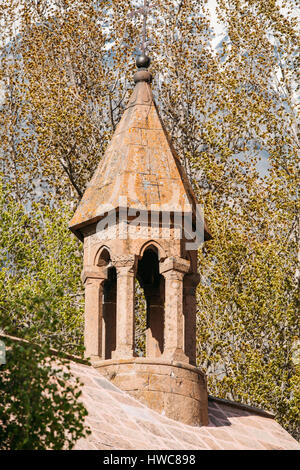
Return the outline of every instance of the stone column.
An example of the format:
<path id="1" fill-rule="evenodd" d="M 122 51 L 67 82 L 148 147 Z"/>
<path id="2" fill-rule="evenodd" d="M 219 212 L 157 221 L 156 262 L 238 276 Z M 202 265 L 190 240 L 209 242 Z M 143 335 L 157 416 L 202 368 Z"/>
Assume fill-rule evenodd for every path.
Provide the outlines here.
<path id="1" fill-rule="evenodd" d="M 137 263 L 136 256 L 123 256 L 112 258 L 112 265 L 116 267 L 117 277 L 117 293 L 116 336 L 116 350 L 112 352 L 112 358 L 115 359 L 132 358 L 134 355 L 134 331 L 135 309 L 135 276 Z"/>
<path id="2" fill-rule="evenodd" d="M 86 266 L 83 271 L 81 276 L 85 287 L 85 319 L 84 334 L 85 356 L 91 358 L 91 360 L 102 358 L 102 308 L 103 284 L 107 276 L 107 272 L 106 268 L 100 268 L 92 266 Z"/>
<path id="3" fill-rule="evenodd" d="M 160 265 L 160 271 L 163 275 L 165 279 L 165 317 L 164 340 L 164 350 L 163 357 L 169 360 L 188 362 L 190 361 L 184 352 L 184 332 L 185 328 L 183 310 L 183 280 L 184 276 L 189 270 L 190 266 L 190 262 L 184 259 L 176 257 L 168 258 Z"/>
<path id="4" fill-rule="evenodd" d="M 183 290 L 184 294 L 184 306 L 185 328 L 185 354 L 188 356 L 190 364 L 196 365 L 196 313 L 197 309 L 196 298 L 196 288 L 200 281 L 200 276 L 197 272 L 193 274 L 187 274 L 184 278 Z"/>
<path id="5" fill-rule="evenodd" d="M 146 342 L 146 357 L 160 357 L 163 351 L 163 347 L 164 315 L 164 305 L 163 296 L 161 292 L 159 287 L 154 288 L 151 284 L 144 287 L 145 296 L 147 303 L 147 319 Z"/>

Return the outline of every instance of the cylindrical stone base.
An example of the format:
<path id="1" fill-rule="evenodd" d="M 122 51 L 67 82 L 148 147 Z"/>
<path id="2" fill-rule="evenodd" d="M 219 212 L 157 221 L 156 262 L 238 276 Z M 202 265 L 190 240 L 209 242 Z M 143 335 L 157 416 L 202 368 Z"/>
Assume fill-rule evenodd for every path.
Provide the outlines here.
<path id="1" fill-rule="evenodd" d="M 159 359 L 151 359 L 138 357 L 132 359 L 97 361 L 92 364 L 95 368 L 121 390 L 125 391 L 150 408 L 170 418 L 192 426 L 208 425 L 208 401 L 206 379 L 205 374 L 199 369 L 188 364 L 173 361 L 171 362 Z"/>

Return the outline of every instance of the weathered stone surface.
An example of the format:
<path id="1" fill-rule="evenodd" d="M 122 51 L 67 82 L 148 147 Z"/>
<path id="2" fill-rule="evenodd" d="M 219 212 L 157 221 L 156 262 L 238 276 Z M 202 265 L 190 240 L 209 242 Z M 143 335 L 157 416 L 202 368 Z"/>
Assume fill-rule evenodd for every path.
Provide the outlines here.
<path id="1" fill-rule="evenodd" d="M 76 363 L 71 363 L 72 372 L 86 385 L 82 386 L 82 400 L 88 411 L 87 424 L 93 433 L 85 439 L 81 439 L 75 444 L 75 449 L 120 450 L 137 449 L 194 450 L 198 449 L 221 450 L 227 449 L 240 450 L 265 450 L 269 449 L 300 450 L 300 444 L 288 434 L 274 419 L 259 414 L 258 410 L 250 408 L 246 410 L 235 403 L 227 404 L 216 402 L 211 398 L 208 403 L 208 410 L 209 422 L 208 426 L 198 426 L 192 427 L 169 418 L 155 411 L 150 409 L 132 396 L 121 390 L 117 392 L 110 389 L 111 385 L 98 371 L 91 367 Z M 93 399 L 89 396 L 93 389 Z"/>
<path id="2" fill-rule="evenodd" d="M 85 353 L 86 357 L 96 358 L 101 357 L 102 353 L 102 300 L 103 286 L 104 278 L 86 277 L 85 280 L 85 324 L 84 335 Z"/>
<path id="3" fill-rule="evenodd" d="M 208 423 L 207 406 L 207 397 L 206 384 L 201 371 L 195 367 L 180 364 L 180 367 L 171 363 L 160 361 L 160 364 L 151 364 L 151 359 L 133 358 L 132 361 L 104 361 L 93 364 L 95 368 L 115 385 L 133 396 L 149 407 L 160 413 L 164 413 L 166 416 L 190 425 L 204 425 Z"/>
<path id="4" fill-rule="evenodd" d="M 111 141 L 94 175 L 87 188 L 70 224 L 70 228 L 82 239 L 82 227 L 91 223 L 102 216 L 104 206 L 108 206 L 112 209 L 120 207 L 120 198 L 126 199 L 126 207 L 143 210 L 151 210 L 151 204 L 157 204 L 157 211 L 184 211 L 188 205 L 193 206 L 197 203 L 194 193 L 179 159 L 175 153 L 161 120 L 154 102 L 150 85 L 145 82 L 138 82 L 135 87 L 126 109 L 118 125 Z M 210 237 L 206 228 L 206 238 Z"/>

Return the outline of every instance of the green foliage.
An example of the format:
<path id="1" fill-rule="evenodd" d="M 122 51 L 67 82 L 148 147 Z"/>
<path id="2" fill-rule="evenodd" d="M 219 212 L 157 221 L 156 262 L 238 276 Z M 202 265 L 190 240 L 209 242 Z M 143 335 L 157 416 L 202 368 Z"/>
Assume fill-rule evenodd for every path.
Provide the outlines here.
<path id="1" fill-rule="evenodd" d="M 26 341 L 13 341 L 5 337 L 7 363 L 0 367 L 0 448 L 13 450 L 24 449 L 54 449 L 71 448 L 77 440 L 87 434 L 84 424 L 84 418 L 87 413 L 84 407 L 78 400 L 81 394 L 79 381 L 71 375 L 67 361 L 59 354 L 54 358 L 50 350 L 51 345 L 59 351 L 82 352 L 82 300 L 74 301 L 74 295 L 78 293 L 80 251 L 76 243 L 67 232 L 64 218 L 68 211 L 63 212 L 34 204 L 30 212 L 26 212 L 21 203 L 15 201 L 9 189 L 0 185 L 0 326 L 3 333 L 21 338 Z"/>
<path id="2" fill-rule="evenodd" d="M 9 187 L 0 186 L 0 265 L 1 269 L 0 282 L 0 310 L 8 317 L 15 326 L 17 335 L 24 330 L 30 329 L 30 339 L 40 344 L 46 342 L 51 347 L 63 347 L 63 351 L 81 355 L 83 349 L 83 310 L 84 300 L 83 289 L 80 279 L 80 274 L 82 263 L 82 247 L 69 232 L 67 226 L 68 220 L 71 216 L 71 211 L 66 205 L 61 204 L 54 209 L 34 202 L 29 212 L 25 210 L 21 202 L 15 201 Z M 28 308 L 33 302 L 37 302 L 39 298 L 43 298 L 46 303 L 49 312 L 47 318 L 40 313 L 39 309 Z"/>
<path id="3" fill-rule="evenodd" d="M 5 337 L 7 352 L 7 363 L 0 366 L 0 450 L 50 450 L 71 449 L 78 439 L 87 435 L 87 431 L 84 426 L 84 419 L 87 413 L 84 407 L 78 400 L 81 394 L 79 381 L 74 379 L 69 370 L 68 363 L 61 358 L 49 359 L 51 355 L 48 346 L 42 347 L 27 343 L 11 341 Z M 48 314 L 46 309 L 42 314 Z"/>
<path id="4" fill-rule="evenodd" d="M 206 218 L 213 237 L 200 252 L 199 269 L 202 277 L 198 292 L 198 361 L 208 374 L 210 393 L 272 409 L 280 422 L 298 438 L 299 418 L 299 369 L 293 362 L 299 329 L 299 306 L 297 298 L 300 278 L 299 155 L 300 148 L 296 97 L 300 87 L 297 75 L 299 37 L 294 0 L 217 0 L 215 17 L 224 28 L 224 36 L 217 49 L 212 49 L 213 32 L 209 2 L 202 0 L 163 0 L 151 12 L 151 69 L 154 77 L 153 88 L 163 119 L 200 202 L 204 204 Z M 1 276 L 1 308 L 13 317 L 15 304 L 19 309 L 45 288 L 53 311 L 60 312 L 56 334 L 66 339 L 66 349 L 76 352 L 81 339 L 82 293 L 78 283 L 81 253 L 66 231 L 66 223 L 73 209 L 74 200 L 79 199 L 97 164 L 118 121 L 132 87 L 132 78 L 140 21 L 127 17 L 134 4 L 125 0 L 69 0 L 59 1 L 3 0 L 0 12 L 5 27 L 1 33 L 2 44 L 11 44 L 1 57 L 0 80 L 4 87 L 0 111 L 0 157 L 3 170 L 12 187 L 13 194 L 22 202 L 35 199 L 37 181 L 43 189 L 39 206 L 34 206 L 29 216 L 13 205 L 2 216 L 7 222 L 1 226 L 5 242 L 0 240 L 2 253 L 7 250 Z M 140 311 L 138 331 L 144 331 L 145 302 L 140 296 L 136 308 Z M 20 331 L 29 319 L 25 308 L 16 321 Z M 54 341 L 55 336 L 39 329 L 34 337 Z M 136 348 L 142 352 L 144 334 Z M 56 209 L 47 207 L 49 200 L 55 203 Z M 41 214 L 45 214 L 47 227 L 46 232 Z M 17 23 L 20 36 L 14 36 Z M 65 296 L 57 295 L 62 287 Z M 23 229 L 19 235 L 20 217 Z"/>
<path id="5" fill-rule="evenodd" d="M 298 291 L 294 281 L 295 260 L 292 254 L 291 247 L 287 245 L 279 252 L 280 245 L 267 233 L 264 240 L 249 239 L 246 232 L 242 236 L 242 230 L 232 227 L 231 231 L 227 230 L 208 245 L 200 260 L 203 276 L 198 291 L 199 300 L 198 327 L 198 362 L 207 372 L 210 393 L 241 402 L 258 406 L 275 412 L 276 417 L 294 436 L 299 438 L 300 415 L 299 410 L 299 391 L 300 377 L 292 358 L 295 339 L 299 333 L 299 314 Z"/>

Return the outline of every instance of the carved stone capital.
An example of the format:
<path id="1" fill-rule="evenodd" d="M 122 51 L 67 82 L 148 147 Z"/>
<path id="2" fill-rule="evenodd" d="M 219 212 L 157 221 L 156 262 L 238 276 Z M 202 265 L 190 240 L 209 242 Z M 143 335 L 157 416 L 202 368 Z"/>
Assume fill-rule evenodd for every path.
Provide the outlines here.
<path id="1" fill-rule="evenodd" d="M 183 272 L 172 270 L 168 270 L 170 271 L 163 272 L 163 277 L 164 275 L 165 280 L 175 281 L 179 281 L 183 282 L 184 274 Z"/>
<path id="2" fill-rule="evenodd" d="M 179 257 L 168 257 L 170 258 L 166 258 L 163 262 L 161 262 L 159 266 L 160 272 L 162 274 L 165 276 L 167 273 L 172 272 L 182 273 L 183 275 L 189 271 L 190 267 L 190 261 L 187 260 Z"/>
<path id="3" fill-rule="evenodd" d="M 113 265 L 117 270 L 117 272 L 119 268 L 126 268 L 130 272 L 135 273 L 137 268 L 138 257 L 135 255 L 121 255 L 117 256 L 113 256 L 111 260 L 111 265 Z"/>
<path id="4" fill-rule="evenodd" d="M 102 282 L 107 279 L 107 267 L 87 266 L 86 265 L 82 271 L 81 276 L 82 283 L 83 281 L 84 285 L 88 279 L 90 280 L 92 279 L 97 280 Z"/>

